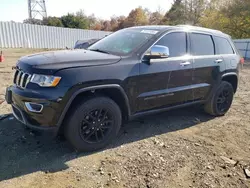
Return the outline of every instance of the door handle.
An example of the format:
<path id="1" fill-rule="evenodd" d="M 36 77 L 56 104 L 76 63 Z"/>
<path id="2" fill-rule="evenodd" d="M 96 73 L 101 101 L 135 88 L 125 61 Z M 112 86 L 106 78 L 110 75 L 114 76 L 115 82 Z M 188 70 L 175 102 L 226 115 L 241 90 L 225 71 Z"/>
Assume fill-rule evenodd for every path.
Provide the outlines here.
<path id="1" fill-rule="evenodd" d="M 218 59 L 214 61 L 216 62 L 214 63 L 220 63 L 224 61 L 222 59 Z"/>
<path id="2" fill-rule="evenodd" d="M 184 67 L 185 66 L 191 65 L 191 63 L 189 62 L 182 62 L 184 63 L 180 63 L 180 66 Z"/>

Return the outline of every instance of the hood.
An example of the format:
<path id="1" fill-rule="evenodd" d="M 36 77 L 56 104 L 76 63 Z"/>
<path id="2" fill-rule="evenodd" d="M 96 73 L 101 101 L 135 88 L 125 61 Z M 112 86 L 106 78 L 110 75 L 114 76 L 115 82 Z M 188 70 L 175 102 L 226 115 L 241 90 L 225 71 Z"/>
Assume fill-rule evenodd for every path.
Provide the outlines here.
<path id="1" fill-rule="evenodd" d="M 122 57 L 113 55 L 97 52 L 86 50 L 61 50 L 59 51 L 53 51 L 34 54 L 22 57 L 19 61 L 17 65 L 19 68 L 24 69 L 32 69 L 33 71 L 37 69 L 41 70 L 41 69 L 45 70 L 46 69 L 51 71 L 49 72 L 53 72 L 57 70 L 75 67 L 81 67 L 94 66 L 111 64 L 119 62 L 121 58 Z"/>

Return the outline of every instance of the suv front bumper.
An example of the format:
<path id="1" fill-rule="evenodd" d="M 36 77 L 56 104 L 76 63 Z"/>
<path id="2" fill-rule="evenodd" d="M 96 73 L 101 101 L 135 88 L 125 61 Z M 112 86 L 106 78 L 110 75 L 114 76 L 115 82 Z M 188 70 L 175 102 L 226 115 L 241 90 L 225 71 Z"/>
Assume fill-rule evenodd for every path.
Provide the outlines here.
<path id="1" fill-rule="evenodd" d="M 58 115 L 59 113 L 61 113 L 56 110 L 61 108 L 59 108 L 59 103 L 56 101 L 54 101 L 42 98 L 41 97 L 39 93 L 26 91 L 20 89 L 15 86 L 11 86 L 6 89 L 6 93 L 5 98 L 7 103 L 12 105 L 12 109 L 14 117 L 19 121 L 24 124 L 28 127 L 34 130 L 57 132 L 59 128 L 56 124 Z M 38 104 L 42 106 L 42 111 L 34 112 L 27 108 L 27 105 L 24 104 L 28 102 L 29 103 L 31 103 Z"/>

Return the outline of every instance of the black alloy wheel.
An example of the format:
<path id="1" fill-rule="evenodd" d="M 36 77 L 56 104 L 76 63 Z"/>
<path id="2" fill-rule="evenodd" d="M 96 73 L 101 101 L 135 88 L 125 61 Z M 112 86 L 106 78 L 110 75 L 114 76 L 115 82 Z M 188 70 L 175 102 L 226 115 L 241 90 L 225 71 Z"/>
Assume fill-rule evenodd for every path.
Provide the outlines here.
<path id="1" fill-rule="evenodd" d="M 233 94 L 232 94 L 230 89 L 228 87 L 224 87 L 220 93 L 217 99 L 217 105 L 216 103 L 217 108 L 220 113 L 224 113 L 230 108 L 232 101 Z"/>
<path id="2" fill-rule="evenodd" d="M 117 135 L 121 127 L 122 119 L 121 111 L 118 105 L 111 99 L 107 97 L 97 96 L 87 99 L 86 99 L 75 106 L 71 107 L 71 112 L 65 122 L 64 134 L 67 139 L 71 144 L 77 151 L 95 151 L 103 148 L 110 144 Z"/>
<path id="3" fill-rule="evenodd" d="M 101 109 L 103 108 L 99 109 L 92 110 L 86 113 L 80 124 L 79 129 L 80 127 L 80 135 L 83 140 L 88 143 L 95 143 L 100 142 L 109 134 L 111 129 L 112 129 L 114 122 L 112 114 L 109 109 Z"/>
<path id="4" fill-rule="evenodd" d="M 210 99 L 206 103 L 204 108 L 206 112 L 214 116 L 221 116 L 225 115 L 230 108 L 233 100 L 234 95 L 234 91 L 233 87 L 230 83 L 226 81 L 222 81 L 218 87 L 214 92 Z"/>

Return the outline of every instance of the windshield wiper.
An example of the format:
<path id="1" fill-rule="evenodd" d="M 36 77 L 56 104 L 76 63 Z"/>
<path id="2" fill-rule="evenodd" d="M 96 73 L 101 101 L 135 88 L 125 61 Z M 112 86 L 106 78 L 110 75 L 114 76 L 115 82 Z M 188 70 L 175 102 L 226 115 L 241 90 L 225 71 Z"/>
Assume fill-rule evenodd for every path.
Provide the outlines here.
<path id="1" fill-rule="evenodd" d="M 110 53 L 104 50 L 96 49 L 89 49 L 87 50 L 94 51 L 102 53 L 110 54 Z"/>

